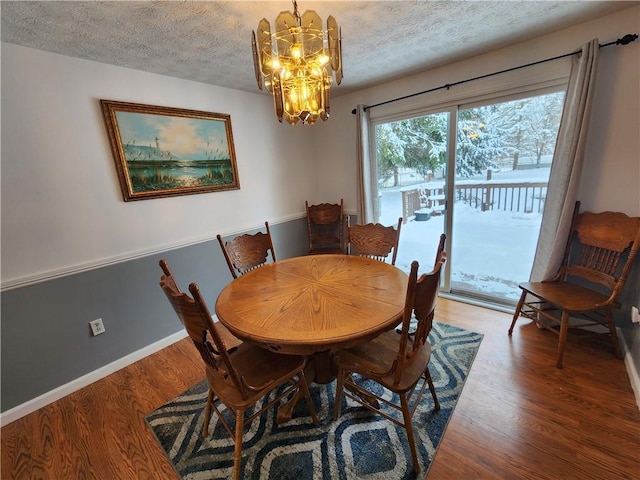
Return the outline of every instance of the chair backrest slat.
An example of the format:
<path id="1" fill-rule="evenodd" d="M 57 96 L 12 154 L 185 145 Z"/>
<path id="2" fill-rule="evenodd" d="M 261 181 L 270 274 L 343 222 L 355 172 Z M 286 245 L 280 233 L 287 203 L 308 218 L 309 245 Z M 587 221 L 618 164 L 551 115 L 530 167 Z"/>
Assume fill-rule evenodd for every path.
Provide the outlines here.
<path id="1" fill-rule="evenodd" d="M 387 226 L 377 223 L 371 223 L 364 225 L 348 225 L 348 245 L 350 254 L 371 258 L 381 261 L 386 261 L 391 254 L 391 264 L 395 266 L 402 222 L 402 217 L 400 217 L 396 227 L 392 226 Z"/>
<path id="2" fill-rule="evenodd" d="M 444 247 L 446 236 L 442 233 L 436 256 L 436 260 L 432 271 L 422 274 L 418 279 L 418 271 L 419 265 L 417 261 L 412 261 L 409 277 L 398 355 L 395 363 L 394 380 L 396 384 L 400 382 L 402 371 L 416 360 L 420 351 L 428 342 L 428 337 L 433 325 L 433 321 L 439 288 L 442 268 L 446 260 L 446 253 Z M 413 317 L 417 322 L 416 331 L 409 336 L 409 328 Z"/>
<path id="3" fill-rule="evenodd" d="M 309 239 L 309 248 L 311 252 L 323 248 L 328 248 L 343 249 L 344 225 L 344 216 L 343 199 L 341 199 L 339 204 L 323 203 L 311 205 L 305 200 L 305 205 L 307 216 L 307 223 Z"/>
<path id="4" fill-rule="evenodd" d="M 590 282 L 600 284 L 611 291 L 609 302 L 613 302 L 622 289 L 640 246 L 640 217 L 630 217 L 620 212 L 602 212 L 598 213 L 588 212 L 579 213 L 580 202 L 576 202 L 575 210 L 568 244 L 559 277 L 566 281 L 570 277 L 578 277 Z"/>
<path id="5" fill-rule="evenodd" d="M 217 234 L 217 238 L 222 250 L 233 278 L 235 278 L 263 265 L 267 263 L 270 255 L 272 263 L 276 261 L 276 257 L 268 222 L 265 222 L 266 232 L 258 232 L 255 234 L 244 234 L 236 237 L 228 242 L 224 242 L 221 236 Z"/>
<path id="6" fill-rule="evenodd" d="M 233 364 L 228 351 L 214 324 L 211 314 L 199 290 L 198 286 L 194 283 L 190 284 L 189 290 L 192 294 L 193 298 L 179 289 L 164 260 L 160 264 L 164 272 L 160 280 L 160 286 L 168 299 L 178 317 L 183 324 L 190 338 L 200 354 L 209 374 L 220 382 L 231 383 L 234 388 L 241 392 L 242 397 L 247 399 L 247 392 Z"/>

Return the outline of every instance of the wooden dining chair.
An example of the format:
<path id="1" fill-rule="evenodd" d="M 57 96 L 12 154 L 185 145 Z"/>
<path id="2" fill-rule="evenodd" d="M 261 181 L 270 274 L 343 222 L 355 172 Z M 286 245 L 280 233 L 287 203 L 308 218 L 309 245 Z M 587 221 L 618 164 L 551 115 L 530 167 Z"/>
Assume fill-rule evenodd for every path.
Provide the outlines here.
<path id="1" fill-rule="evenodd" d="M 344 243 L 344 237 L 345 221 L 343 205 L 343 199 L 341 199 L 339 204 L 324 203 L 313 205 L 309 205 L 308 201 L 305 201 L 309 242 L 309 254 L 325 254 L 330 253 L 337 254 L 341 254 L 345 252 Z"/>
<path id="2" fill-rule="evenodd" d="M 236 347 L 229 349 L 220 335 L 219 325 L 214 323 L 210 312 L 196 283 L 191 283 L 189 289 L 193 298 L 178 289 L 170 276 L 162 275 L 160 285 L 204 361 L 209 388 L 209 393 L 204 415 L 203 436 L 207 438 L 211 411 L 215 411 L 222 425 L 234 441 L 234 461 L 233 478 L 239 480 L 240 474 L 244 427 L 274 405 L 284 398 L 302 393 L 306 400 L 307 406 L 314 424 L 318 421 L 304 372 L 306 361 L 304 357 L 295 355 L 281 355 L 260 347 L 253 343 L 242 342 Z M 235 415 L 235 428 L 225 419 L 217 405 L 220 402 Z M 255 406 L 258 411 L 253 411 L 245 420 L 245 412 Z"/>
<path id="3" fill-rule="evenodd" d="M 364 225 L 348 225 L 347 232 L 347 236 L 348 254 L 357 255 L 375 259 L 386 262 L 391 254 L 391 264 L 395 265 L 399 243 L 400 233 L 403 218 L 400 216 L 397 226 L 387 226 L 377 223 L 371 223 Z"/>
<path id="4" fill-rule="evenodd" d="M 621 308 L 618 299 L 640 247 L 640 217 L 631 217 L 619 212 L 579 212 L 580 202 L 576 202 L 570 231 L 561 265 L 558 271 L 551 279 L 540 282 L 520 283 L 521 295 L 508 332 L 511 336 L 516 322 L 520 316 L 533 320 L 546 329 L 559 335 L 556 364 L 557 368 L 563 368 L 563 359 L 568 329 L 598 325 L 607 327 L 616 355 L 621 356 L 612 310 Z"/>
<path id="5" fill-rule="evenodd" d="M 238 346 L 242 341 L 235 336 L 222 324 L 218 321 L 214 319 L 218 333 L 225 344 L 228 350 L 230 350 Z M 175 280 L 166 260 L 162 259 L 158 262 L 164 275 L 161 280 L 169 285 L 171 285 L 173 289 L 179 293 L 182 293 Z"/>
<path id="6" fill-rule="evenodd" d="M 394 330 L 387 331 L 370 342 L 353 348 L 338 350 L 333 357 L 338 370 L 333 419 L 337 419 L 340 413 L 342 397 L 348 398 L 400 426 L 405 428 L 412 456 L 414 471 L 419 473 L 420 467 L 418 461 L 412 422 L 413 415 L 428 385 L 436 411 L 440 409 L 439 403 L 428 366 L 431 354 L 431 347 L 427 339 L 432 327 L 442 267 L 446 260 L 446 252 L 440 249 L 433 271 L 417 276 L 419 265 L 417 261 L 412 262 L 406 294 L 405 306 L 402 321 L 402 331 L 398 333 Z M 382 393 L 366 388 L 365 383 L 368 378 L 385 388 Z M 417 329 L 413 335 L 408 334 L 412 317 L 417 319 Z M 398 396 L 400 402 L 395 402 L 386 392 L 391 391 Z M 395 411 L 401 413 L 401 419 L 391 414 Z M 390 412 L 385 406 L 390 407 Z"/>
<path id="7" fill-rule="evenodd" d="M 272 263 L 276 261 L 276 257 L 268 222 L 265 222 L 266 232 L 258 232 L 254 234 L 244 234 L 236 237 L 226 243 L 218 233 L 217 238 L 227 263 L 229 269 L 234 279 L 243 274 L 267 263 L 270 255 Z"/>

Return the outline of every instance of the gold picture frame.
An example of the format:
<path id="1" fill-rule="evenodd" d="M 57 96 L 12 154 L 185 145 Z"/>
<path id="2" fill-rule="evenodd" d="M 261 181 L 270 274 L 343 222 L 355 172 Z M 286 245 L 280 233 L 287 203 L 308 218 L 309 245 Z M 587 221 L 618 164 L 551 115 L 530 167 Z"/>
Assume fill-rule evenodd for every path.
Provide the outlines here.
<path id="1" fill-rule="evenodd" d="M 124 200 L 129 201 L 240 189 L 232 132 L 230 115 L 200 111 L 106 100 L 100 102 Z"/>

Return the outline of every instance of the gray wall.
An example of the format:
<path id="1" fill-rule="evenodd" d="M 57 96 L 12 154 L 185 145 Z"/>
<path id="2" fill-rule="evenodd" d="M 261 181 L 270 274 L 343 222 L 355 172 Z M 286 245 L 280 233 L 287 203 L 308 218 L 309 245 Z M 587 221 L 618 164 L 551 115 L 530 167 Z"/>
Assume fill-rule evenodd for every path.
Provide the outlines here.
<path id="1" fill-rule="evenodd" d="M 158 285 L 161 272 L 158 262 L 161 258 L 166 259 L 181 288 L 185 291 L 191 281 L 199 284 L 212 310 L 218 294 L 232 279 L 217 240 L 213 240 L 32 285 L 3 292 L 1 296 L 2 316 L 1 361 L 3 366 L 12 366 L 2 370 L 0 397 L 2 412 L 6 411 L 182 330 L 182 326 Z M 309 250 L 305 218 L 278 224 L 269 224 L 278 260 L 304 254 Z M 106 332 L 96 337 L 91 336 L 88 321 L 103 318 Z"/>

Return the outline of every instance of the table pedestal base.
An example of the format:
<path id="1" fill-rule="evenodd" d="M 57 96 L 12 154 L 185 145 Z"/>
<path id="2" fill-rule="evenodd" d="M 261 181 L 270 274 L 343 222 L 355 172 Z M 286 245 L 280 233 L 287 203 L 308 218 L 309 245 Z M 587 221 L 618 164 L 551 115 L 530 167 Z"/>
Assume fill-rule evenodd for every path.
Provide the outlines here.
<path id="1" fill-rule="evenodd" d="M 315 376 L 310 381 L 321 384 L 327 384 L 332 382 L 335 380 L 337 371 L 333 363 L 333 351 L 322 351 L 324 352 L 319 352 L 310 357 L 310 363 L 313 363 L 315 370 Z"/>
<path id="2" fill-rule="evenodd" d="M 327 384 L 333 382 L 336 378 L 336 370 L 333 361 L 333 351 L 323 351 L 315 354 L 310 357 L 305 368 L 305 377 L 309 385 L 313 382 L 321 384 Z M 298 402 L 304 398 L 301 391 L 297 391 L 287 402 L 279 407 L 277 415 L 277 422 L 279 425 L 287 422 L 291 420 L 293 416 L 293 411 Z M 380 408 L 379 403 L 375 397 L 369 395 L 365 392 L 352 390 L 348 384 L 345 384 L 345 388 L 349 389 L 354 395 L 358 395 L 363 401 L 376 409 Z"/>
<path id="3" fill-rule="evenodd" d="M 305 376 L 309 385 L 314 382 L 321 384 L 327 384 L 333 382 L 336 377 L 336 371 L 333 362 L 333 351 L 324 351 L 316 353 L 309 357 L 305 371 Z M 291 420 L 295 406 L 298 402 L 304 398 L 301 392 L 297 391 L 288 402 L 279 407 L 277 417 L 277 423 L 282 424 Z"/>

